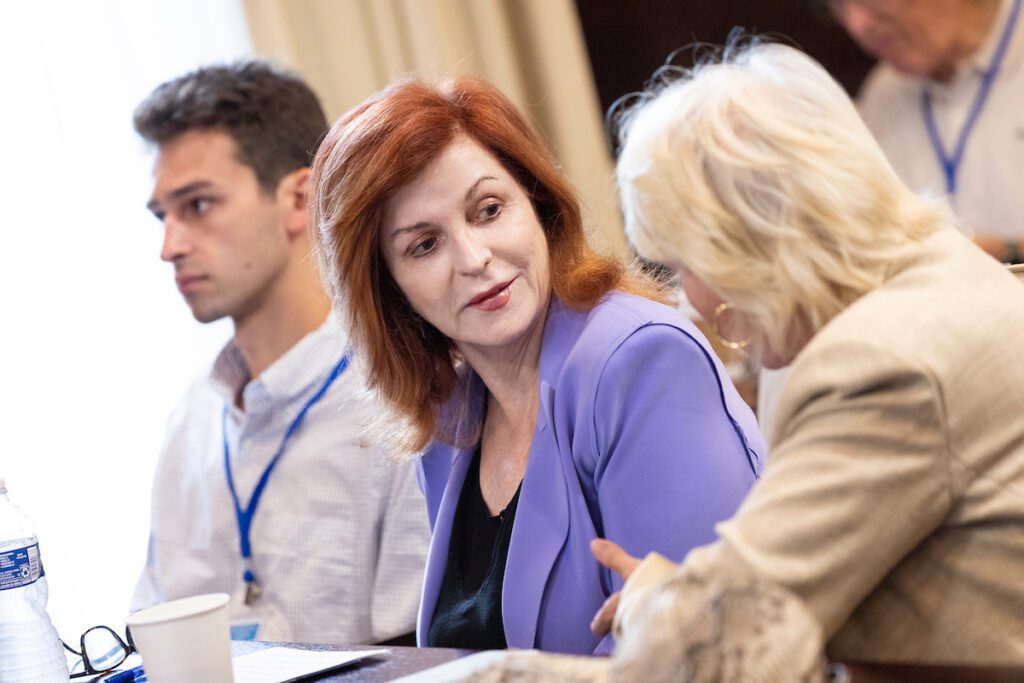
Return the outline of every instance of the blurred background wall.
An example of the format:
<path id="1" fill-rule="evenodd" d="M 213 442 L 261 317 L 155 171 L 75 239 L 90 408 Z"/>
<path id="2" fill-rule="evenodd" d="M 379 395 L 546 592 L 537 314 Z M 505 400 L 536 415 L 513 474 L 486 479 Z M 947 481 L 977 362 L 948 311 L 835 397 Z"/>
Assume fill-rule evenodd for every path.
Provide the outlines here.
<path id="1" fill-rule="evenodd" d="M 13 497 L 35 520 L 51 594 L 51 615 L 61 635 L 72 643 L 91 624 L 122 622 L 135 581 L 145 559 L 151 477 L 169 411 L 230 333 L 228 324 L 197 325 L 175 289 L 171 267 L 158 259 L 163 230 L 145 207 L 151 187 L 150 160 L 132 128 L 133 107 L 158 83 L 206 62 L 230 60 L 253 52 L 240 0 L 35 0 L 0 3 L 0 66 L 4 93 L 0 116 L 0 149 L 3 155 L 2 190 L 3 265 L 0 269 L 2 389 L 0 467 Z"/>
<path id="2" fill-rule="evenodd" d="M 51 588 L 51 615 L 66 640 L 95 623 L 120 624 L 145 556 L 151 476 L 169 411 L 231 333 L 229 323 L 195 324 L 174 286 L 171 267 L 158 261 L 162 228 L 144 207 L 151 188 L 151 158 L 130 127 L 133 107 L 159 83 L 202 64 L 258 55 L 271 57 L 303 73 L 320 94 L 332 118 L 397 77 L 414 75 L 433 80 L 457 72 L 476 73 L 494 81 L 529 115 L 553 147 L 588 208 L 593 239 L 604 248 L 625 251 L 611 179 L 612 167 L 603 132 L 603 111 L 618 95 L 637 89 L 670 50 L 696 40 L 722 42 L 732 26 L 788 34 L 855 89 L 868 63 L 837 28 L 819 20 L 803 0 L 702 0 L 663 2 L 649 0 L 136 0 L 39 0 L 0 4 L 0 51 L 6 102 L 0 113 L 0 143 L 5 159 L 3 203 L 7 250 L 0 278 L 5 316 L 2 336 L 5 442 L 0 449 L 0 468 L 14 497 L 36 520 Z"/>

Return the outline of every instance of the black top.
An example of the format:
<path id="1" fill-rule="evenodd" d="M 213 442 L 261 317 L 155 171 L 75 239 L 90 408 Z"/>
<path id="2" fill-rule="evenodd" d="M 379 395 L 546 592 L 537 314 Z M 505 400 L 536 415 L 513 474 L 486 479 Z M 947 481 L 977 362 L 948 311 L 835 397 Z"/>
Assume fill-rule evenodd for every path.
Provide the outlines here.
<path id="1" fill-rule="evenodd" d="M 518 489 L 506 508 L 497 517 L 492 517 L 482 496 L 479 473 L 480 451 L 478 446 L 465 479 L 452 525 L 446 570 L 428 634 L 428 645 L 432 647 L 451 647 L 483 650 L 507 648 L 501 610 L 501 597 L 505 568 L 519 493 Z"/>

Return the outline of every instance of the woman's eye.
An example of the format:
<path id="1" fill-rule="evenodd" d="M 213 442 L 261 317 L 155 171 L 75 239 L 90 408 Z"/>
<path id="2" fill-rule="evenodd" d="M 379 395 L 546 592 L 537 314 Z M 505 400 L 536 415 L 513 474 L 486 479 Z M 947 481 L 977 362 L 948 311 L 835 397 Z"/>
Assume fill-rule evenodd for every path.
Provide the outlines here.
<path id="1" fill-rule="evenodd" d="M 431 252 L 435 247 L 437 243 L 437 237 L 428 237 L 415 242 L 412 246 L 409 253 L 413 256 L 423 256 Z"/>
<path id="2" fill-rule="evenodd" d="M 482 206 L 478 212 L 477 219 L 481 221 L 486 221 L 497 217 L 501 213 L 502 207 L 500 203 L 495 201 L 492 201 Z"/>

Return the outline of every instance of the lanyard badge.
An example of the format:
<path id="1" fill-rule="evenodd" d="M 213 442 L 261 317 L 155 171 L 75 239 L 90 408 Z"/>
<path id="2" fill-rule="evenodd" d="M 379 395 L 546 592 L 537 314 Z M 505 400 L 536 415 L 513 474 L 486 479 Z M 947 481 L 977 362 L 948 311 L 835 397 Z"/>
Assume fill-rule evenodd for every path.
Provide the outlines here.
<path id="1" fill-rule="evenodd" d="M 332 384 L 347 369 L 350 359 L 350 353 L 346 352 L 334 367 L 325 381 L 317 391 L 304 405 L 287 429 L 275 453 L 259 479 L 247 506 L 243 508 L 240 502 L 234 482 L 230 464 L 230 451 L 227 434 L 227 419 L 229 411 L 229 404 L 225 402 L 222 412 L 222 434 L 224 457 L 224 464 L 228 486 L 234 505 L 240 540 L 240 551 L 244 567 L 243 580 L 246 584 L 244 600 L 245 605 L 252 606 L 258 601 L 262 593 L 262 588 L 253 571 L 250 538 L 251 524 L 261 497 L 273 470 L 283 454 L 290 439 L 299 428 L 309 410 L 320 401 Z"/>
<path id="2" fill-rule="evenodd" d="M 948 154 L 941 139 L 934 118 L 931 97 L 926 88 L 921 89 L 921 109 L 928 135 L 934 151 L 944 173 L 947 193 L 955 198 L 957 185 L 957 175 L 969 136 L 984 106 L 1001 66 L 1018 18 L 1022 0 L 1015 0 L 1008 19 L 990 64 L 983 75 L 981 84 L 971 106 L 966 121 L 958 133 L 952 155 Z"/>

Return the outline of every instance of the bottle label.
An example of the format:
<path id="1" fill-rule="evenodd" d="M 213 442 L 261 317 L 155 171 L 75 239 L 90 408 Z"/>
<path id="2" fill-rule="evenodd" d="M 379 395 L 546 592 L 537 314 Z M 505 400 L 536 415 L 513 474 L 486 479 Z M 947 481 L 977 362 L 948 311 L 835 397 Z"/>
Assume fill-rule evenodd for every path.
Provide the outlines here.
<path id="1" fill-rule="evenodd" d="M 14 589 L 29 585 L 40 579 L 44 574 L 39 554 L 38 543 L 27 547 L 0 552 L 0 590 Z"/>

